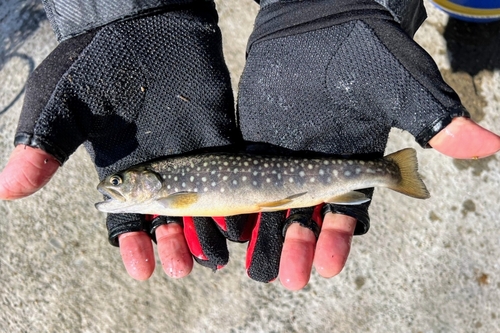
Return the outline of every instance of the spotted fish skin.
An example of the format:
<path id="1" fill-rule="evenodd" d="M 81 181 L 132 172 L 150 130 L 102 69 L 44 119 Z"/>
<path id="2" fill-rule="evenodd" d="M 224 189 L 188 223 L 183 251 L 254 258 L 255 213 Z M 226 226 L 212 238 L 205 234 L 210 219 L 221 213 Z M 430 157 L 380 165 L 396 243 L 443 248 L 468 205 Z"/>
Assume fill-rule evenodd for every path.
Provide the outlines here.
<path id="1" fill-rule="evenodd" d="M 110 199 L 95 205 L 99 210 L 114 213 L 134 213 L 176 216 L 223 216 L 312 206 L 325 202 L 332 202 L 346 204 L 358 204 L 370 200 L 359 192 L 352 192 L 358 189 L 374 187 L 387 187 L 417 198 L 428 198 L 429 194 L 417 172 L 416 152 L 412 149 L 406 149 L 380 159 L 370 161 L 327 158 L 299 158 L 291 156 L 260 156 L 245 154 L 204 154 L 184 157 L 170 158 L 138 166 L 108 177 L 99 184 L 98 189 Z"/>

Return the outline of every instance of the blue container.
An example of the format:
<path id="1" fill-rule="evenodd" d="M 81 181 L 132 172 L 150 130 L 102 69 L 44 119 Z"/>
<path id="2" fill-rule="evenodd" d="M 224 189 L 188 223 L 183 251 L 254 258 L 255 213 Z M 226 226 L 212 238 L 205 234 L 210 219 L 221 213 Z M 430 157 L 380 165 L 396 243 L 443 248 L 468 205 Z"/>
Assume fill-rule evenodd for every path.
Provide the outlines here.
<path id="1" fill-rule="evenodd" d="M 452 17 L 463 20 L 468 21 L 482 23 L 500 20 L 500 0 L 429 0 L 436 6 L 447 13 Z"/>

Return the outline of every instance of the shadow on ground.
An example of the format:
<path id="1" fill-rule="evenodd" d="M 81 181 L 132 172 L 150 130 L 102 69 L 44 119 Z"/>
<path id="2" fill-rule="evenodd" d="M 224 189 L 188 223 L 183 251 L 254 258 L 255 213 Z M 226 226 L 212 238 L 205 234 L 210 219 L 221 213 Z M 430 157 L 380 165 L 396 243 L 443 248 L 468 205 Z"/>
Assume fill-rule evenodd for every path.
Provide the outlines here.
<path id="1" fill-rule="evenodd" d="M 446 40 L 452 71 L 457 72 L 462 71 L 474 76 L 483 70 L 491 71 L 496 69 L 500 69 L 500 21 L 489 23 L 481 23 L 483 24 L 462 21 L 452 18 L 450 18 L 446 27 L 443 35 Z"/>
<path id="2" fill-rule="evenodd" d="M 25 40 L 37 30 L 42 22 L 47 19 L 40 1 L 34 0 L 8 0 L 0 4 L 0 70 L 13 58 L 19 58 L 28 64 L 30 73 L 34 70 L 34 61 L 30 56 L 18 52 L 19 48 Z M 0 115 L 9 110 L 13 104 L 17 102 L 24 92 L 24 87 L 7 105 L 1 106 Z"/>

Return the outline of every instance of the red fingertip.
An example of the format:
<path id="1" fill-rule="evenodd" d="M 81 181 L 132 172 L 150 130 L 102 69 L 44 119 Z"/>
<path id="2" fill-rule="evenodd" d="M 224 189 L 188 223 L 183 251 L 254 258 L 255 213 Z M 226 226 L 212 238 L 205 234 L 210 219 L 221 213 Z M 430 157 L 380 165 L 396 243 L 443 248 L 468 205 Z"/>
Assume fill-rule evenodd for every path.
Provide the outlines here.
<path id="1" fill-rule="evenodd" d="M 212 217 L 212 218 L 219 226 L 222 230 L 227 231 L 227 226 L 225 217 Z"/>
<path id="2" fill-rule="evenodd" d="M 207 261 L 208 257 L 204 253 L 201 245 L 194 225 L 194 221 L 192 217 L 183 217 L 184 233 L 185 238 L 190 251 L 192 255 L 199 259 Z"/>
<path id="3" fill-rule="evenodd" d="M 253 214 L 249 217 L 249 221 L 251 219 L 255 219 L 255 222 L 251 224 L 254 225 L 251 235 L 247 250 L 245 267 L 246 267 L 247 272 L 251 265 L 256 242 L 258 238 L 259 229 L 262 215 L 262 213 L 256 213 L 258 214 Z"/>

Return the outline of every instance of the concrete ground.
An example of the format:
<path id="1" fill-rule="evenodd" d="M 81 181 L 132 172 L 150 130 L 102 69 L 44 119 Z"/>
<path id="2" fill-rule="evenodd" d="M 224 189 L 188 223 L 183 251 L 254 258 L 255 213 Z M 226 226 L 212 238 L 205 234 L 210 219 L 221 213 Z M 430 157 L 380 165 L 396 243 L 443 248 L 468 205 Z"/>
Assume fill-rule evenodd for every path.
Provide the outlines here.
<path id="1" fill-rule="evenodd" d="M 28 198 L 12 202 L 0 202 L 0 332 L 394 332 L 500 332 L 500 254 L 499 155 L 476 161 L 458 161 L 440 155 L 432 150 L 422 150 L 407 133 L 395 130 L 391 135 L 388 152 L 409 146 L 418 150 L 422 174 L 432 194 L 432 198 L 423 202 L 385 190 L 378 190 L 371 207 L 372 228 L 368 234 L 354 239 L 351 256 L 340 276 L 327 280 L 314 273 L 308 286 L 303 291 L 289 292 L 278 283 L 262 284 L 247 279 L 244 269 L 244 244 L 231 244 L 232 257 L 228 266 L 216 274 L 197 266 L 189 277 L 179 280 L 168 279 L 159 268 L 147 282 L 137 282 L 128 277 L 122 265 L 118 250 L 107 243 L 103 214 L 94 209 L 93 204 L 101 198 L 95 189 L 97 178 L 92 163 L 81 148 L 42 191 Z M 57 44 L 40 4 L 32 0 L 5 0 L 0 3 L 0 168 L 4 165 L 10 153 L 15 129 L 22 103 L 22 89 L 29 73 Z M 416 36 L 417 41 L 431 53 L 448 81 L 455 87 L 480 124 L 500 133 L 500 88 L 499 53 L 494 54 L 498 39 L 484 42 L 481 55 L 461 52 L 463 23 L 449 22 L 446 15 L 428 5 L 429 18 Z M 257 7 L 251 0 L 235 1 L 219 0 L 218 4 L 229 66 L 234 76 L 235 87 L 244 62 L 245 45 Z M 450 58 L 451 45 L 455 52 Z"/>

